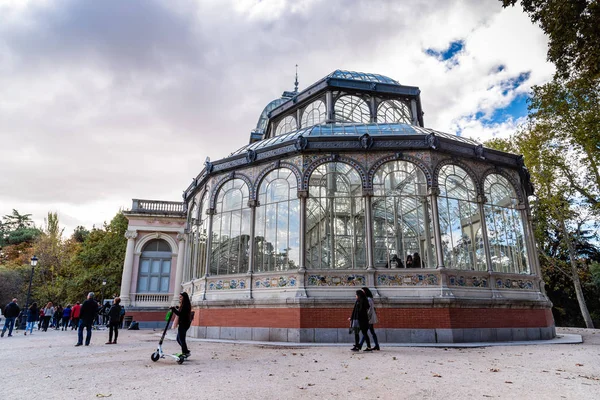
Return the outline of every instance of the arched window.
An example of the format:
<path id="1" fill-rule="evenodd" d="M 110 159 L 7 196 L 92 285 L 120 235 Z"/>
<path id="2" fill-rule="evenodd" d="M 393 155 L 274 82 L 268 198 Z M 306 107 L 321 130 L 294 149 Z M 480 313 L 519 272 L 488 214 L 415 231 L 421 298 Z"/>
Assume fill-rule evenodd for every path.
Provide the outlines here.
<path id="1" fill-rule="evenodd" d="M 217 196 L 216 213 L 213 217 L 212 241 L 210 271 L 214 275 L 245 273 L 248 269 L 248 257 L 251 213 L 248 204 L 249 192 L 246 183 L 240 179 L 234 179 L 227 182 L 220 188 Z"/>
<path id="2" fill-rule="evenodd" d="M 374 249 L 375 266 L 427 268 L 435 268 L 433 228 L 431 217 L 431 207 L 427 193 L 427 183 L 424 173 L 415 164 L 404 161 L 392 161 L 382 165 L 375 173 L 373 182 L 374 196 L 372 200 L 373 214 Z M 413 260 L 417 257 L 417 262 L 411 264 L 406 262 L 409 254 Z"/>
<path id="3" fill-rule="evenodd" d="M 476 192 L 474 183 L 465 170 L 455 165 L 447 165 L 441 168 L 438 180 L 440 191 L 438 199 L 439 220 L 441 235 L 444 264 L 447 268 L 470 270 L 487 270 L 485 259 L 485 250 L 481 233 L 481 222 L 480 215 L 476 201 Z"/>
<path id="4" fill-rule="evenodd" d="M 159 239 L 154 239 L 146 243 L 142 251 L 138 276 L 137 292 L 142 293 L 166 293 L 170 292 L 169 288 L 170 280 L 172 251 L 169 245 L 165 240 Z"/>
<path id="5" fill-rule="evenodd" d="M 200 202 L 200 207 L 196 207 L 194 211 L 191 242 L 191 277 L 187 280 L 203 277 L 206 272 L 206 246 L 208 235 L 208 216 L 206 212 L 207 209 L 208 195 L 205 193 Z"/>
<path id="6" fill-rule="evenodd" d="M 377 110 L 377 123 L 403 123 L 410 124 L 412 123 L 412 119 L 410 110 L 407 104 L 397 100 L 387 100 L 380 103 Z"/>
<path id="7" fill-rule="evenodd" d="M 514 188 L 507 179 L 498 174 L 489 174 L 484 182 L 484 191 L 487 201 L 484 208 L 488 238 L 490 246 L 490 253 L 493 271 L 512 273 L 530 273 L 529 264 L 527 259 L 526 244 L 521 214 L 517 207 L 518 202 Z"/>
<path id="8" fill-rule="evenodd" d="M 287 116 L 281 120 L 278 124 L 275 132 L 275 136 L 277 136 L 291 132 L 295 131 L 298 129 L 296 119 L 292 116 Z"/>
<path id="9" fill-rule="evenodd" d="M 302 128 L 313 126 L 321 123 L 326 121 L 326 106 L 324 102 L 320 100 L 316 100 L 305 107 L 302 114 L 301 125 Z"/>
<path id="10" fill-rule="evenodd" d="M 300 216 L 299 201 L 297 197 L 297 181 L 293 172 L 286 168 L 279 168 L 267 174 L 259 186 L 259 206 L 256 210 L 255 241 L 255 263 L 254 268 L 255 272 L 274 271 L 283 271 L 298 268 L 299 262 L 299 220 Z"/>
<path id="11" fill-rule="evenodd" d="M 348 123 L 370 123 L 370 112 L 368 104 L 361 98 L 357 96 L 347 95 L 339 98 L 335 103 L 334 109 L 335 113 L 335 119 L 337 122 Z"/>
<path id="12" fill-rule="evenodd" d="M 183 280 L 184 282 L 189 281 L 194 278 L 194 255 L 196 251 L 197 241 L 196 239 L 197 235 L 197 218 L 199 209 L 198 208 L 198 204 L 195 199 L 192 208 L 191 206 L 191 210 L 188 214 L 188 227 L 189 231 L 188 240 L 189 245 L 187 249 L 186 265 L 184 269 L 184 275 Z"/>
<path id="13" fill-rule="evenodd" d="M 332 269 L 337 268 L 342 269 L 365 268 L 365 244 L 364 201 L 362 194 L 361 178 L 355 169 L 346 164 L 338 162 L 330 162 L 322 165 L 315 169 L 310 178 L 309 185 L 309 197 L 307 201 L 306 232 L 306 263 L 308 268 Z"/>

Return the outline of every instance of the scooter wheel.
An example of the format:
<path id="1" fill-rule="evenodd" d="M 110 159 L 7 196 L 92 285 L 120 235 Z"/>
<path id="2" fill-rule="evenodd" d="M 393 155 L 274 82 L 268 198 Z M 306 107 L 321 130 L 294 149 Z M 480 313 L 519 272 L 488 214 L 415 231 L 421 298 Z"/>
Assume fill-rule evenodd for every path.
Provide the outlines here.
<path id="1" fill-rule="evenodd" d="M 177 358 L 177 363 L 180 364 L 184 364 L 182 363 L 186 360 L 185 359 L 183 356 L 179 356 L 178 360 Z"/>
<path id="2" fill-rule="evenodd" d="M 154 362 L 158 361 L 160 357 L 159 353 L 155 352 L 151 355 L 151 360 Z"/>

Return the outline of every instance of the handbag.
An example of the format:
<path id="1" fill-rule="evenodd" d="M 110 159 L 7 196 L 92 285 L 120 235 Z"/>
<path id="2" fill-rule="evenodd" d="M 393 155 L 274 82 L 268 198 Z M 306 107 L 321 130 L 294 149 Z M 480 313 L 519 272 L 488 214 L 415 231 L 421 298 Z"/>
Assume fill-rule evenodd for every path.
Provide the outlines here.
<path id="1" fill-rule="evenodd" d="M 350 334 L 354 333 L 359 331 L 360 328 L 359 321 L 355 319 L 352 319 L 350 324 L 349 333 Z"/>

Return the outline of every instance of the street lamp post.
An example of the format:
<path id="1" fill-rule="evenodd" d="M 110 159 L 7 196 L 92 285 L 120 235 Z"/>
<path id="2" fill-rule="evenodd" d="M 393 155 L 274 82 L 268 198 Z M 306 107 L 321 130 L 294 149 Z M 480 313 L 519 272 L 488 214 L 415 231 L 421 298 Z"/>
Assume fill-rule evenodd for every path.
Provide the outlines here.
<path id="1" fill-rule="evenodd" d="M 29 305 L 30 295 L 32 283 L 32 281 L 34 273 L 34 269 L 37 264 L 38 260 L 38 259 L 35 255 L 30 259 L 31 271 L 27 296 L 25 306 L 21 313 L 20 324 L 20 329 L 24 330 L 26 327 L 27 312 Z"/>

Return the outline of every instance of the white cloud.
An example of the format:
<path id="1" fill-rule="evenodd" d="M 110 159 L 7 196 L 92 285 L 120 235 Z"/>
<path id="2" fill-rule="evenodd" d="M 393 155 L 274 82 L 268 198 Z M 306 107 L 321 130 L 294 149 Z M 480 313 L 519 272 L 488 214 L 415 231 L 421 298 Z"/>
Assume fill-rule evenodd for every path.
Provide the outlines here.
<path id="1" fill-rule="evenodd" d="M 0 216 L 14 209 L 32 214 L 40 226 L 47 211 L 57 211 L 70 232 L 76 225 L 97 225 L 111 218 L 120 207 L 129 207 L 131 197 L 179 200 L 182 192 L 202 167 L 206 155 L 218 160 L 245 144 L 265 104 L 293 86 L 295 64 L 299 64 L 301 89 L 338 68 L 384 74 L 405 84 L 421 87 L 426 127 L 483 138 L 510 133 L 519 121 L 508 120 L 492 126 L 471 119 L 478 111 L 488 115 L 551 76 L 553 69 L 546 59 L 546 38 L 518 8 L 504 10 L 496 0 L 416 1 L 407 2 L 322 0 L 300 1 L 208 1 L 178 0 L 171 2 L 132 0 L 64 0 L 52 2 L 0 1 L 0 201 Z M 466 43 L 453 69 L 423 52 L 428 48 L 445 49 L 456 39 Z M 529 80 L 504 94 L 500 84 L 530 70 Z M 501 64 L 504 71 L 490 73 Z"/>

